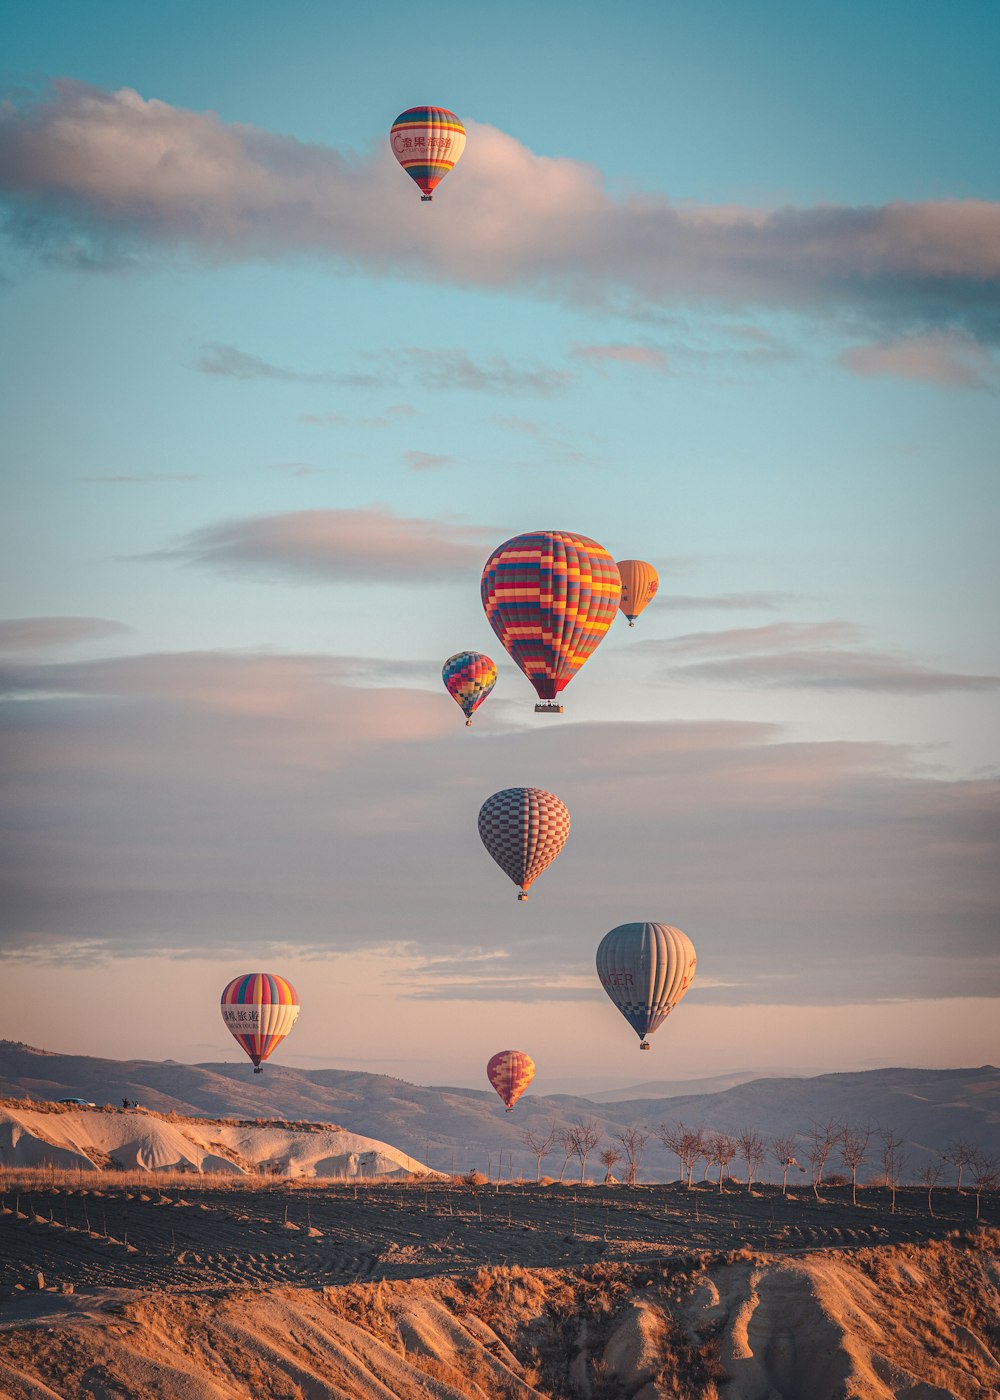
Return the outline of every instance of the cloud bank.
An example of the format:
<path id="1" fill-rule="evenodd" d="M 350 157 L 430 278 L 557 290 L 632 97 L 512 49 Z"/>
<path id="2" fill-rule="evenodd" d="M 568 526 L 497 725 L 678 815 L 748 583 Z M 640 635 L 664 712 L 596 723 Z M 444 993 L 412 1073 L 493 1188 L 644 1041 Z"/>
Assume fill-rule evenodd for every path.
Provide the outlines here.
<path id="1" fill-rule="evenodd" d="M 63 79 L 41 101 L 6 105 L 0 113 L 0 190 L 12 205 L 8 233 L 56 258 L 84 266 L 132 259 L 152 246 L 221 261 L 312 255 L 375 272 L 403 273 L 464 286 L 519 288 L 569 303 L 638 309 L 657 304 L 705 302 L 731 308 L 753 304 L 858 316 L 877 324 L 964 326 L 983 339 L 1000 335 L 1000 204 L 984 200 L 896 201 L 879 206 L 762 209 L 675 203 L 657 193 L 610 197 L 596 169 L 572 159 L 539 156 L 500 130 L 470 121 L 467 153 L 441 193 L 447 216 L 428 217 L 382 141 L 363 158 L 144 98 L 128 88 L 110 92 Z"/>
<path id="2" fill-rule="evenodd" d="M 7 950 L 89 958 L 155 952 L 255 956 L 276 945 L 323 953 L 402 945 L 466 970 L 470 1000 L 578 984 L 580 997 L 600 996 L 593 982 L 593 948 L 606 930 L 628 918 L 667 918 L 692 934 L 709 1000 L 792 1002 L 926 995 L 985 995 L 1000 985 L 996 945 L 995 781 L 936 781 L 901 747 L 861 743 L 790 743 L 772 726 L 742 721 L 570 724 L 539 730 L 507 730 L 484 710 L 471 737 L 428 662 L 429 690 L 412 687 L 413 664 L 276 653 L 201 652 L 5 667 L 0 690 L 19 703 L 0 704 L 0 739 L 7 756 L 9 847 L 0 936 Z M 574 814 L 570 840 L 523 908 L 479 842 L 475 816 L 485 795 L 518 781 L 535 781 L 560 795 Z M 528 688 L 505 666 L 497 691 Z"/>
<path id="3" fill-rule="evenodd" d="M 244 574 L 279 574 L 289 578 L 336 581 L 436 582 L 456 577 L 478 576 L 492 547 L 499 541 L 496 529 L 441 520 L 401 517 L 387 507 L 375 506 L 362 509 L 312 509 L 224 522 L 197 530 L 174 546 L 145 557 L 201 565 Z M 409 463 L 413 468 L 448 465 L 443 459 Z"/>

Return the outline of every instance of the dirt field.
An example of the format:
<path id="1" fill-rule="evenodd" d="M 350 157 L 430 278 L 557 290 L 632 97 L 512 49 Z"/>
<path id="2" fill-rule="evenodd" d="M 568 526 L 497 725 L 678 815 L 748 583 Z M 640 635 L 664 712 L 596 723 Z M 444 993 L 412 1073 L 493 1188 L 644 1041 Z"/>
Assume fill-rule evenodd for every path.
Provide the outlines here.
<path id="1" fill-rule="evenodd" d="M 9 1177 L 0 1200 L 0 1298 L 21 1287 L 36 1288 L 39 1270 L 49 1287 L 79 1290 L 167 1285 L 176 1289 L 209 1290 L 286 1285 L 313 1287 L 339 1283 L 469 1273 L 486 1264 L 574 1270 L 597 1261 L 639 1262 L 690 1251 L 747 1249 L 778 1254 L 817 1249 L 843 1250 L 938 1239 L 975 1225 L 975 1197 L 950 1190 L 934 1192 L 934 1217 L 928 1213 L 926 1192 L 912 1187 L 898 1193 L 896 1215 L 890 1214 L 888 1193 L 870 1189 L 859 1192 L 859 1206 L 851 1206 L 849 1187 L 825 1188 L 819 1203 L 808 1188 L 782 1199 L 779 1188 L 763 1187 L 750 1195 L 732 1185 L 722 1193 L 704 1183 L 689 1192 L 680 1186 L 601 1187 L 489 1185 L 473 1196 L 459 1184 L 366 1185 L 202 1184 L 192 1175 L 163 1190 L 152 1179 L 140 1186 L 116 1186 L 109 1174 L 77 1185 L 42 1186 L 27 1176 Z M 995 1197 L 983 1200 L 982 1223 L 1000 1225 L 1000 1203 Z"/>

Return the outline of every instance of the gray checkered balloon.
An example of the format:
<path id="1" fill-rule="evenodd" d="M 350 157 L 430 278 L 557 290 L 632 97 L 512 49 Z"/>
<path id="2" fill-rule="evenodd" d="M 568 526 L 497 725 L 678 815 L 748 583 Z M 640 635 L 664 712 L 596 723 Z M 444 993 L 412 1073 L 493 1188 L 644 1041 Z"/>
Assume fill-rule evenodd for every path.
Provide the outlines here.
<path id="1" fill-rule="evenodd" d="M 478 818 L 479 834 L 488 852 L 513 882 L 520 887 L 519 900 L 527 899 L 529 887 L 562 850 L 570 830 L 570 816 L 565 804 L 549 791 L 532 787 L 518 787 L 499 791 L 488 798 L 481 807 Z"/>

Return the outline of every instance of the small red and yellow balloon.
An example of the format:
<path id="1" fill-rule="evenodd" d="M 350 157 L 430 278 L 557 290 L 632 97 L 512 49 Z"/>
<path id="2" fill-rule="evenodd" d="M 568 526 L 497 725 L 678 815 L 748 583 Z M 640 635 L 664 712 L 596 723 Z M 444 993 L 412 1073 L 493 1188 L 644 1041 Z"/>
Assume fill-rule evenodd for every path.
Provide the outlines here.
<path id="1" fill-rule="evenodd" d="M 517 1101 L 533 1080 L 535 1073 L 535 1065 L 530 1056 L 520 1050 L 504 1050 L 493 1055 L 487 1063 L 487 1078 L 505 1105 L 506 1112 L 510 1113 Z"/>

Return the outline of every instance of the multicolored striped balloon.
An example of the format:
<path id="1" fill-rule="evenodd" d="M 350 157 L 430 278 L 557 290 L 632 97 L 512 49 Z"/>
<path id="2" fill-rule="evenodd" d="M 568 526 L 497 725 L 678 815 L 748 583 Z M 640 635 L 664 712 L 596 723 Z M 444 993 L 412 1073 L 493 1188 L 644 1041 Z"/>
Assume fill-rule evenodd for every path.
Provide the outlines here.
<path id="1" fill-rule="evenodd" d="M 690 987 L 696 970 L 696 953 L 690 938 L 676 927 L 650 922 L 635 922 L 618 926 L 605 935 L 598 948 L 596 958 L 597 972 L 606 993 L 639 1036 L 643 1051 L 649 1048 L 647 1037 L 658 1028 Z"/>
<path id="2" fill-rule="evenodd" d="M 635 619 L 644 609 L 656 594 L 659 584 L 659 577 L 655 568 L 647 562 L 638 560 L 617 561 L 622 587 L 620 609 L 629 621 L 629 626 L 633 628 Z"/>
<path id="3" fill-rule="evenodd" d="M 527 900 L 529 886 L 552 862 L 563 848 L 570 829 L 570 814 L 561 800 L 546 790 L 530 787 L 519 787 L 496 792 L 483 803 L 478 816 L 479 834 L 487 851 L 513 882 L 520 887 L 518 901 Z"/>
<path id="4" fill-rule="evenodd" d="M 533 685 L 541 701 L 550 703 L 535 708 L 556 711 L 561 708 L 552 703 L 599 644 L 616 616 L 621 594 L 621 579 L 610 553 L 590 538 L 563 531 L 536 531 L 510 539 L 493 551 L 483 571 L 480 594 L 488 620 L 507 651 Z"/>
<path id="5" fill-rule="evenodd" d="M 489 695 L 494 687 L 497 677 L 497 670 L 494 662 L 487 655 L 474 651 L 463 651 L 448 658 L 442 669 L 443 683 L 466 717 L 466 725 L 471 726 L 472 715 Z"/>
<path id="6" fill-rule="evenodd" d="M 390 130 L 390 144 L 396 159 L 420 188 L 422 202 L 430 202 L 435 188 L 461 157 L 466 141 L 466 132 L 460 120 L 453 112 L 440 107 L 420 106 L 406 110 L 397 117 Z"/>
<path id="7" fill-rule="evenodd" d="M 300 1009 L 297 994 L 289 982 L 280 976 L 263 972 L 242 975 L 232 980 L 222 992 L 221 1010 L 226 1026 L 253 1062 L 255 1073 L 262 1073 L 261 1065 L 295 1025 Z"/>
<path id="8" fill-rule="evenodd" d="M 531 1082 L 535 1074 L 535 1065 L 530 1056 L 523 1052 L 515 1050 L 504 1050 L 493 1055 L 487 1063 L 487 1076 L 492 1086 L 505 1104 L 506 1112 L 510 1113 L 517 1101 Z"/>

